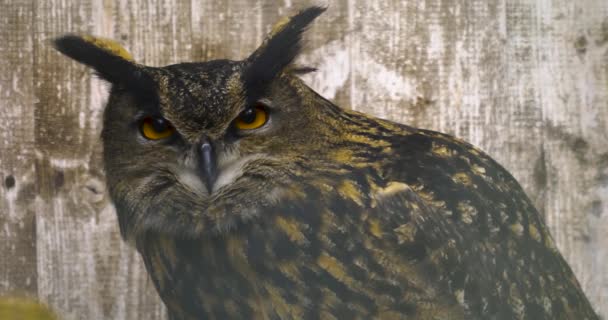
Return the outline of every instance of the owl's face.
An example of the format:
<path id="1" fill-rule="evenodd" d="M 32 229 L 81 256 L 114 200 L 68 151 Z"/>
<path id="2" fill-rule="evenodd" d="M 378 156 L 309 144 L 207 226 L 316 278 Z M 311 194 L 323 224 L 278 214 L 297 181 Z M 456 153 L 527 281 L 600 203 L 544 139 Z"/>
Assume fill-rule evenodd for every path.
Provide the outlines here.
<path id="1" fill-rule="evenodd" d="M 128 90 L 114 89 L 105 113 L 103 137 L 106 166 L 109 177 L 129 178 L 132 188 L 141 189 L 157 183 L 159 179 L 173 188 L 180 188 L 196 194 L 203 200 L 230 188 L 235 188 L 239 179 L 247 168 L 272 163 L 288 164 L 308 143 L 310 129 L 318 110 L 314 110 L 314 105 L 308 105 L 294 92 L 297 81 L 285 75 L 265 93 L 250 99 L 244 91 L 241 76 L 245 67 L 242 62 L 224 61 L 214 61 L 197 64 L 183 64 L 147 70 L 159 84 L 158 99 L 139 98 Z"/>
<path id="2" fill-rule="evenodd" d="M 309 8 L 276 27 L 263 45 L 244 61 L 217 60 L 199 63 L 184 63 L 159 68 L 137 65 L 98 40 L 70 36 L 59 39 L 56 44 L 59 50 L 77 60 L 94 67 L 101 76 L 113 84 L 105 114 L 103 131 L 104 161 L 109 189 L 118 212 L 123 235 L 136 234 L 141 231 L 171 232 L 198 235 L 209 229 L 215 232 L 229 229 L 240 221 L 256 216 L 275 201 L 292 179 L 303 171 L 304 164 L 322 158 L 332 140 L 336 140 L 335 107 L 317 95 L 294 75 L 297 71 L 289 65 L 297 54 L 302 31 L 323 9 Z"/>
<path id="3" fill-rule="evenodd" d="M 307 102 L 303 95 L 297 91 L 308 90 L 296 77 L 286 74 L 275 80 L 263 94 L 257 94 L 252 98 L 247 96 L 242 79 L 243 72 L 247 67 L 244 62 L 222 60 L 192 64 L 181 64 L 160 68 L 148 68 L 147 72 L 158 85 L 157 99 L 146 99 L 126 89 L 116 88 L 112 91 L 105 114 L 103 136 L 106 170 L 110 179 L 129 180 L 130 187 L 141 192 L 158 192 L 150 186 L 158 185 L 182 189 L 186 192 L 194 193 L 202 200 L 239 187 L 239 180 L 247 170 L 260 170 L 262 166 L 272 171 L 283 170 L 282 174 L 288 174 L 289 163 L 299 158 L 316 157 L 318 153 L 313 153 L 323 142 L 322 130 L 315 133 L 316 118 L 324 112 L 317 104 Z"/>

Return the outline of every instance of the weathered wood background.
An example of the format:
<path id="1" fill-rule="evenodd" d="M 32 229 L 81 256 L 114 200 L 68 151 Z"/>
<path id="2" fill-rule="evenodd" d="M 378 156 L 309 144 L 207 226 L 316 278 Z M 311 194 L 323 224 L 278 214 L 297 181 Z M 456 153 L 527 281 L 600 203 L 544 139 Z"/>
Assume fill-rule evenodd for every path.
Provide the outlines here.
<path id="1" fill-rule="evenodd" d="M 329 9 L 308 33 L 308 47 L 300 61 L 319 68 L 319 72 L 305 77 L 311 86 L 340 105 L 412 125 L 452 133 L 481 147 L 514 173 L 545 217 L 556 241 L 598 312 L 608 318 L 608 0 L 398 0 L 388 1 L 332 0 Z M 258 45 L 269 28 L 282 15 L 307 4 L 288 0 L 154 0 L 120 1 L 1 0 L 0 11 L 0 294 L 17 293 L 32 295 L 51 305 L 65 319 L 164 319 L 164 309 L 134 250 L 120 241 L 114 210 L 105 191 L 99 137 L 107 86 L 92 76 L 90 71 L 53 51 L 48 40 L 67 32 L 90 33 L 120 40 L 140 62 L 151 65 L 220 58 L 243 59 Z"/>

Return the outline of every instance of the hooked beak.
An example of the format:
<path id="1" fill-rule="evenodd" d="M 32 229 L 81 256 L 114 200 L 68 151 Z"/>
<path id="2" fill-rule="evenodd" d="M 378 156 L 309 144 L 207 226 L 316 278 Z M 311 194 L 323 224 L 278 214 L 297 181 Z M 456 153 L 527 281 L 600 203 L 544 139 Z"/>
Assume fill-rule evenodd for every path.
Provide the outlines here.
<path id="1" fill-rule="evenodd" d="M 201 142 L 197 149 L 199 157 L 199 174 L 206 186 L 209 193 L 211 193 L 214 184 L 217 178 L 217 159 L 216 155 L 215 150 L 210 140 L 206 137 L 204 137 Z"/>

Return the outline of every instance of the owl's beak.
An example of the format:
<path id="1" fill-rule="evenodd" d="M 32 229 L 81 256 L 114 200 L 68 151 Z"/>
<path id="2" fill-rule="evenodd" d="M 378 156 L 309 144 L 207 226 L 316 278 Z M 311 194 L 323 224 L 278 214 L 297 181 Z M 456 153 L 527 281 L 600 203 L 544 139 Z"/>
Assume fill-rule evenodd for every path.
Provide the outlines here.
<path id="1" fill-rule="evenodd" d="M 206 186 L 209 193 L 211 193 L 215 182 L 217 178 L 217 160 L 214 148 L 209 139 L 205 137 L 203 139 L 198 147 L 199 159 L 199 173 L 202 179 Z"/>

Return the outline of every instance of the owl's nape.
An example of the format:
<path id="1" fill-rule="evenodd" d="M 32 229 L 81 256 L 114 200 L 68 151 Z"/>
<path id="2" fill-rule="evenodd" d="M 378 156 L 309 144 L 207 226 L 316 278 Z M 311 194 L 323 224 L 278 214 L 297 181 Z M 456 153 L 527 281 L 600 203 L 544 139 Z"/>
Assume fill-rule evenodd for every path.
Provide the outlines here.
<path id="1" fill-rule="evenodd" d="M 309 70 L 291 66 L 301 47 L 302 32 L 326 9 L 312 6 L 277 24 L 262 45 L 243 61 L 220 60 L 155 67 L 136 64 L 126 51 L 112 41 L 91 37 L 68 36 L 55 40 L 57 50 L 92 68 L 113 86 L 104 115 L 103 139 L 106 180 L 124 238 L 133 240 L 172 319 L 591 319 L 597 318 L 567 263 L 557 251 L 539 213 L 510 174 L 481 150 L 446 134 L 416 128 L 341 109 L 311 90 L 295 75 Z"/>

